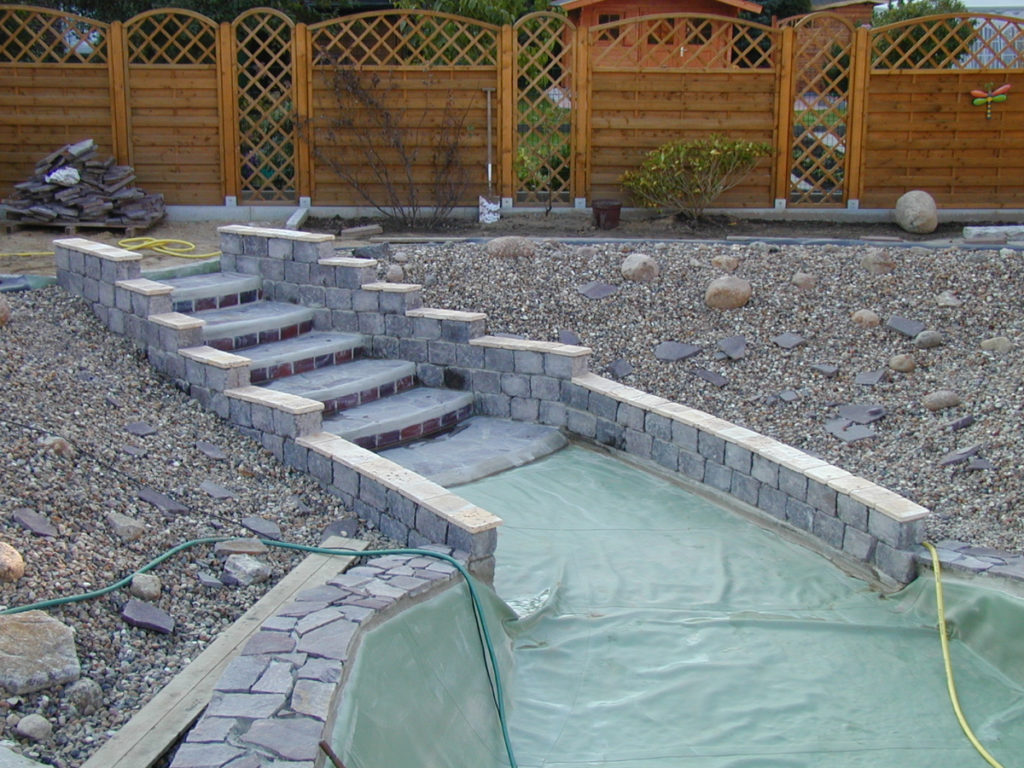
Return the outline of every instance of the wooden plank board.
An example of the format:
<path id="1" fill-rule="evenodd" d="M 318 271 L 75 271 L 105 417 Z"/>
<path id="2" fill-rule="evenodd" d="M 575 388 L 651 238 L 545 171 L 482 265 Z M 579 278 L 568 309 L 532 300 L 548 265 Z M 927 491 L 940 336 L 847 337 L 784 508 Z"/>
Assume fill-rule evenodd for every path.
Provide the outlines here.
<path id="1" fill-rule="evenodd" d="M 191 663 L 173 679 L 83 764 L 81 768 L 149 768 L 190 727 L 208 703 L 218 679 L 232 659 L 236 657 L 252 635 L 259 630 L 262 624 L 300 591 L 324 584 L 327 580 L 351 565 L 355 558 L 350 557 L 310 554 L 214 641 Z M 367 542 L 335 538 L 328 541 L 327 546 L 361 551 L 367 549 Z"/>

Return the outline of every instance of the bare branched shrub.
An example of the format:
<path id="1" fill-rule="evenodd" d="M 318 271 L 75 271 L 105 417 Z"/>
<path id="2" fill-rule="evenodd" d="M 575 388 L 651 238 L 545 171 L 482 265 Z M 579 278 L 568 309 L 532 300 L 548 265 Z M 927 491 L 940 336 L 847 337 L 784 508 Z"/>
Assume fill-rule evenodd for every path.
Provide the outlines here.
<path id="1" fill-rule="evenodd" d="M 303 126 L 304 135 L 312 140 L 314 155 L 371 206 L 406 227 L 436 227 L 448 219 L 467 187 L 467 172 L 461 161 L 468 109 L 459 109 L 451 92 L 421 108 L 395 105 L 397 90 L 393 77 L 338 65 L 332 72 L 331 87 L 336 109 L 330 116 L 312 119 Z M 427 74 L 423 93 L 435 93 L 436 80 Z"/>

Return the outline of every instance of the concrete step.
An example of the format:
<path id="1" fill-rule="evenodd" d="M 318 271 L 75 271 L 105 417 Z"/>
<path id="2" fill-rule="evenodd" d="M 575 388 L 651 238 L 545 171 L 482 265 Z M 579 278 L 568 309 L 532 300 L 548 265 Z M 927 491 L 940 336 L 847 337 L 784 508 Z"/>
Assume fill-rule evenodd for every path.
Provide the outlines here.
<path id="1" fill-rule="evenodd" d="M 331 331 L 314 331 L 291 339 L 263 344 L 240 352 L 253 361 L 250 370 L 250 383 L 257 384 L 349 362 L 362 356 L 366 338 L 359 334 Z"/>
<path id="2" fill-rule="evenodd" d="M 370 450 L 380 450 L 450 429 L 471 416 L 474 399 L 472 393 L 420 387 L 341 412 L 323 421 L 323 430 L 340 436 Z"/>
<path id="3" fill-rule="evenodd" d="M 446 433 L 383 451 L 380 455 L 443 486 L 450 487 L 470 482 L 505 470 L 524 465 L 558 450 L 567 444 L 567 439 L 558 429 L 538 424 L 475 416 Z"/>
<path id="4" fill-rule="evenodd" d="M 324 415 L 356 407 L 412 388 L 415 380 L 415 363 L 398 360 L 376 359 L 360 359 L 340 365 L 335 365 L 278 379 L 265 386 L 269 389 L 321 401 L 325 404 Z"/>
<path id="5" fill-rule="evenodd" d="M 226 272 L 217 272 L 160 280 L 166 284 L 174 286 L 171 296 L 173 311 L 190 314 L 195 312 L 235 306 L 262 300 L 262 279 L 258 276 Z"/>
<path id="6" fill-rule="evenodd" d="M 239 350 L 266 343 L 289 339 L 311 331 L 313 312 L 303 306 L 285 303 L 261 301 L 224 309 L 218 309 L 195 312 L 192 316 L 203 320 L 207 323 L 203 330 L 203 339 L 212 347 L 225 351 Z"/>

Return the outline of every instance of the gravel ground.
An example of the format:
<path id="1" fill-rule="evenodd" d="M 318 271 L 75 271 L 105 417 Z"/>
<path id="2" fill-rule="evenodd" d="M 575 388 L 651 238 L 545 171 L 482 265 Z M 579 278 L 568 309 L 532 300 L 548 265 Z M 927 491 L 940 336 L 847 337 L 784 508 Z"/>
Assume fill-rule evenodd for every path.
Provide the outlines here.
<path id="1" fill-rule="evenodd" d="M 638 243 L 576 246 L 551 241 L 539 244 L 532 259 L 499 259 L 487 256 L 483 245 L 419 246 L 395 251 L 409 281 L 426 283 L 425 305 L 488 312 L 489 331 L 555 341 L 560 330 L 573 330 L 592 351 L 591 370 L 606 375 L 609 364 L 623 358 L 634 367 L 623 383 L 720 416 L 805 450 L 904 495 L 933 510 L 926 532 L 934 540 L 954 538 L 1018 553 L 1024 552 L 1024 382 L 1024 254 L 1010 249 L 978 250 L 862 246 L 686 243 Z M 845 444 L 823 428 L 843 404 L 883 404 L 888 414 L 875 425 L 875 438 Z M 745 308 L 710 310 L 703 299 L 708 282 L 725 274 L 731 260 L 739 264 L 734 274 L 751 282 L 754 294 Z M 915 320 L 942 334 L 943 346 L 918 350 L 913 340 L 885 327 L 893 315 Z M 660 265 L 660 277 L 650 284 L 625 281 L 619 266 L 629 253 L 650 254 Z M 887 369 L 887 381 L 872 387 L 854 384 L 856 374 L 882 369 L 898 354 L 912 354 L 917 368 L 906 374 Z M 667 339 L 702 346 L 703 352 L 687 360 L 666 363 L 654 358 L 655 346 Z M 965 462 L 944 466 L 937 464 L 950 451 L 975 447 L 992 469 L 969 471 Z M 735 361 L 716 359 L 717 341 L 739 334 L 747 340 L 747 356 Z M 932 413 L 921 405 L 924 396 L 941 389 L 953 390 L 962 400 L 960 406 Z M 593 280 L 620 287 L 616 294 L 600 300 L 585 299 L 576 288 Z M 866 255 L 896 263 L 889 274 L 873 274 L 860 265 Z M 850 320 L 860 308 L 875 311 L 882 324 L 865 330 Z M 806 343 L 789 351 L 770 340 L 787 332 L 803 335 Z M 1006 353 L 983 351 L 982 340 L 1006 336 L 1014 346 Z M 728 378 L 721 389 L 689 373 L 698 366 Z M 809 274 L 816 285 L 803 291 L 791 282 L 797 271 Z M 809 367 L 817 363 L 838 365 L 838 375 L 829 379 Z M 956 431 L 947 425 L 969 415 L 975 423 Z M 950 292 L 960 306 L 940 306 L 939 295 Z"/>
<path id="2" fill-rule="evenodd" d="M 20 550 L 26 562 L 26 575 L 14 584 L 0 583 L 0 609 L 83 592 L 114 582 L 178 543 L 199 537 L 253 535 L 237 522 L 245 516 L 259 516 L 278 523 L 286 540 L 315 545 L 325 525 L 350 515 L 310 478 L 282 466 L 269 454 L 157 376 L 126 341 L 106 332 L 81 302 L 54 287 L 25 294 L 7 294 L 13 318 L 0 332 L 0 539 Z M 199 572 L 221 573 L 221 565 L 209 544 L 180 554 L 155 569 L 164 589 L 157 605 L 176 619 L 174 634 L 164 635 L 126 625 L 119 611 L 129 596 L 126 588 L 89 602 L 51 609 L 48 613 L 74 628 L 83 677 L 94 679 L 103 688 L 103 707 L 88 717 L 75 712 L 57 689 L 19 696 L 0 694 L 0 739 L 34 759 L 57 766 L 76 766 L 304 556 L 275 549 L 261 558 L 273 568 L 271 580 L 254 586 L 212 589 L 199 585 Z M 55 729 L 51 740 L 34 745 L 13 732 L 18 719 L 34 712 L 45 716 Z M 45 515 L 60 533 L 54 537 L 33 536 L 10 518 L 21 507 Z M 123 542 L 105 521 L 109 511 L 130 515 L 146 525 L 144 537 Z M 142 485 L 168 495 L 191 509 L 169 517 L 137 497 Z M 216 501 L 198 487 L 207 479 L 234 492 L 235 498 Z M 198 440 L 218 446 L 228 458 L 215 461 L 195 447 Z M 132 422 L 145 422 L 158 431 L 140 438 L 124 430 Z M 51 434 L 61 435 L 73 448 L 69 454 L 45 443 Z M 377 546 L 396 546 L 362 527 L 357 534 Z"/>
<path id="3" fill-rule="evenodd" d="M 396 247 L 407 281 L 424 282 L 426 305 L 488 312 L 490 331 L 554 340 L 560 330 L 572 330 L 592 349 L 591 370 L 601 373 L 615 360 L 626 359 L 634 369 L 622 382 L 713 413 L 789 443 L 880 483 L 933 509 L 927 534 L 1024 553 L 1024 445 L 1023 436 L 1024 258 L 1019 252 L 709 243 L 644 243 L 579 246 L 542 242 L 531 259 L 495 259 L 478 244 Z M 349 514 L 312 481 L 277 464 L 272 457 L 157 377 L 126 342 L 103 331 L 81 302 L 53 288 L 9 296 L 13 321 L 0 331 L 0 461 L 0 538 L 23 552 L 28 570 L 18 583 L 0 585 L 0 607 L 82 592 L 120 578 L 172 545 L 201 536 L 247 534 L 237 521 L 251 514 L 276 521 L 288 540 L 316 544 L 325 525 Z M 119 617 L 125 591 L 50 612 L 75 628 L 83 675 L 103 686 L 103 707 L 83 717 L 54 691 L 0 698 L 1 738 L 33 758 L 59 766 L 75 766 L 301 558 L 278 550 L 266 556 L 274 575 L 265 585 L 210 590 L 198 584 L 199 571 L 220 572 L 210 546 L 185 552 L 158 569 L 164 592 L 158 603 L 178 621 L 174 635 L 160 635 L 127 626 Z M 823 429 L 842 404 L 883 404 L 887 411 L 872 439 L 845 444 Z M 753 287 L 752 301 L 739 310 L 710 310 L 704 305 L 704 288 L 734 260 Z M 944 345 L 924 350 L 884 325 L 893 314 L 919 321 L 942 334 Z M 661 276 L 652 284 L 624 281 L 619 268 L 627 253 L 651 254 L 660 264 Z M 871 387 L 854 384 L 857 373 L 886 368 L 891 355 L 912 354 L 917 368 Z M 44 714 L 54 726 L 54 738 L 39 745 L 15 738 L 16 720 L 30 713 Z M 60 532 L 55 538 L 33 536 L 9 518 L 19 507 L 45 514 Z M 104 519 L 113 510 L 144 521 L 148 534 L 130 543 L 116 537 Z M 190 512 L 169 517 L 137 497 L 142 484 L 187 504 Z M 652 350 L 666 339 L 703 346 L 703 352 L 685 361 L 660 362 Z M 937 465 L 947 452 L 973 447 L 993 468 L 969 472 L 963 464 Z M 941 388 L 956 391 L 962 405 L 934 413 L 922 407 L 922 397 Z M 715 358 L 718 340 L 743 335 L 749 352 L 737 362 Z M 615 285 L 619 291 L 606 299 L 586 300 L 576 288 L 593 280 Z M 868 251 L 894 259 L 894 272 L 875 276 L 860 265 Z M 198 488 L 205 479 L 231 489 L 237 497 L 218 502 Z M 719 389 L 689 373 L 695 365 L 722 374 L 729 382 Z M 882 325 L 864 329 L 850 321 L 859 308 L 877 312 Z M 799 333 L 807 343 L 787 351 L 770 341 L 783 332 Z M 1007 336 L 1013 348 L 1004 353 L 981 350 L 982 339 Z M 196 447 L 197 440 L 218 445 L 228 458 L 214 461 Z M 790 282 L 798 270 L 813 275 L 815 287 L 802 291 Z M 157 433 L 139 438 L 124 429 L 131 422 L 147 422 Z M 817 362 L 839 365 L 839 375 L 828 379 L 810 367 Z M 46 441 L 55 432 L 74 446 L 70 456 Z M 952 293 L 961 305 L 940 306 L 938 295 Z M 973 415 L 973 424 L 955 431 L 949 423 Z M 375 546 L 387 546 L 371 531 L 359 530 Z"/>

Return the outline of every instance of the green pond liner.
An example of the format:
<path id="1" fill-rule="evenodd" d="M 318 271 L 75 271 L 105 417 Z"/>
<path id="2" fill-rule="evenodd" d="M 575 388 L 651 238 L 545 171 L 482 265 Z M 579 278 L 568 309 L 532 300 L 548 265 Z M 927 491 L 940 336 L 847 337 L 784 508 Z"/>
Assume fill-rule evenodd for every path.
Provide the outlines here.
<path id="1" fill-rule="evenodd" d="M 505 635 L 496 639 L 516 760 L 524 768 L 792 767 L 967 768 L 987 765 L 962 734 L 949 701 L 936 623 L 933 579 L 925 575 L 897 594 L 885 594 L 839 570 L 826 559 L 665 479 L 575 445 L 533 464 L 460 487 L 459 494 L 502 517 L 494 590 L 485 601 L 491 627 L 504 626 Z M 391 766 L 507 766 L 506 756 L 472 614 L 459 585 L 367 632 L 349 674 L 334 721 L 333 746 L 348 768 Z M 954 671 L 964 713 L 983 745 L 1008 768 L 1024 764 L 1024 600 L 993 582 L 944 578 Z"/>

